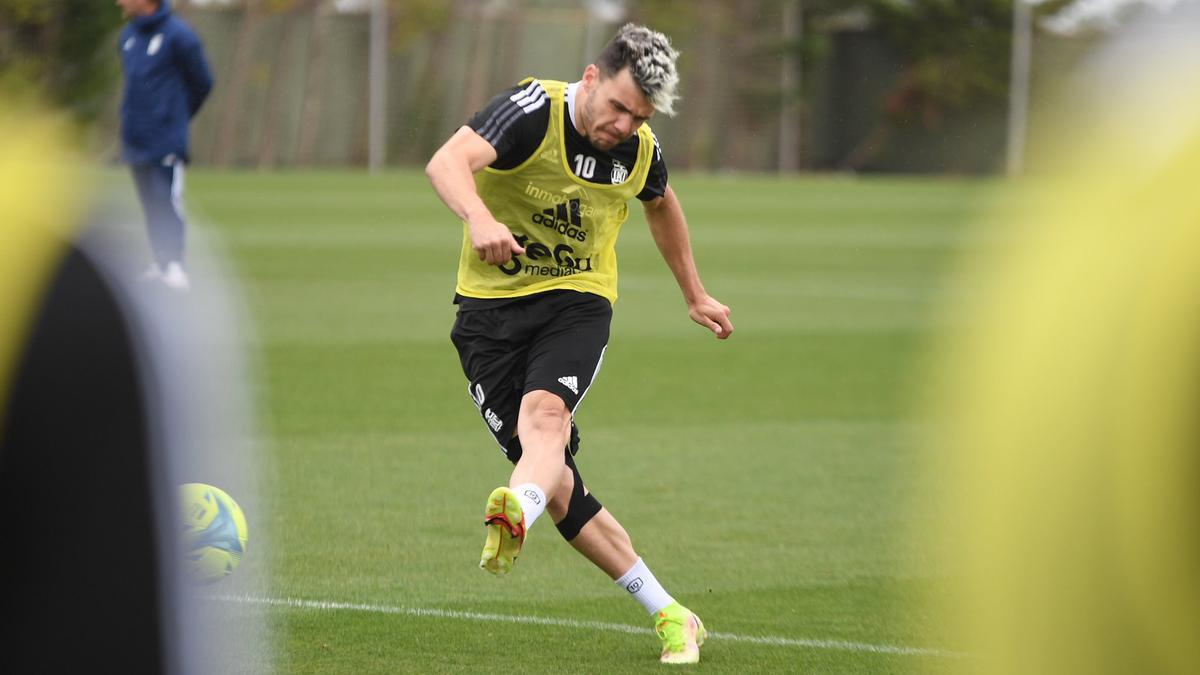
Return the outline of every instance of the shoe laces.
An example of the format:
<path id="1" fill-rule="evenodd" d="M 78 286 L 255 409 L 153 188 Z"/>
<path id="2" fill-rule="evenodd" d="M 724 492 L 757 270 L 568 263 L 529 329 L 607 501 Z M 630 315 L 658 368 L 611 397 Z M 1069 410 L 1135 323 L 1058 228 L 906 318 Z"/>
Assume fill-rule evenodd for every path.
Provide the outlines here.
<path id="1" fill-rule="evenodd" d="M 519 538 L 525 536 L 525 528 L 524 517 L 520 523 L 514 524 L 504 513 L 500 513 L 486 518 L 484 522 L 485 526 L 495 523 L 500 523 L 509 533 L 512 537 Z"/>

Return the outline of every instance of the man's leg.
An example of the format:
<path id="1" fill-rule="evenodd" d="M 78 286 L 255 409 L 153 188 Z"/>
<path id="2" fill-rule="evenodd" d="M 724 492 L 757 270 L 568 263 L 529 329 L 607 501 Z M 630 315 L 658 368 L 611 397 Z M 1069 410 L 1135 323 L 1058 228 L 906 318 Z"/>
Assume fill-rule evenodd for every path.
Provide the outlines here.
<path id="1" fill-rule="evenodd" d="M 579 531 L 569 542 L 575 549 L 615 581 L 619 578 L 637 562 L 638 556 L 626 531 L 607 509 L 601 508 Z M 574 486 L 573 471 L 564 464 L 560 473 L 559 485 L 549 503 L 548 509 L 555 524 L 563 522 L 567 515 Z"/>
<path id="2" fill-rule="evenodd" d="M 182 216 L 182 198 L 184 174 L 183 162 L 174 159 L 170 164 L 154 165 L 139 165 L 132 168 L 140 199 L 144 211 L 149 239 L 155 262 L 144 278 L 161 280 L 170 287 L 179 290 L 188 290 L 189 281 L 183 267 L 185 225 Z"/>
<path id="3" fill-rule="evenodd" d="M 172 262 L 182 264 L 184 244 L 184 223 L 181 213 L 181 205 L 183 185 L 183 163 L 176 162 L 169 165 L 135 165 L 132 170 L 145 217 L 150 245 L 156 262 L 163 270 Z"/>
<path id="4" fill-rule="evenodd" d="M 537 327 L 528 307 L 519 304 L 493 309 L 460 307 L 451 335 L 468 382 L 468 392 L 478 410 L 480 417 L 507 458 L 515 464 L 522 455 L 515 434 L 527 359 L 526 334 Z M 485 503 L 484 518 L 486 537 L 479 567 L 496 575 L 509 572 L 523 545 L 525 517 L 516 496 L 509 487 L 503 486 L 492 491 Z"/>
<path id="5" fill-rule="evenodd" d="M 488 530 L 480 565 L 483 569 L 498 574 L 507 573 L 522 547 L 527 531 L 542 514 L 558 489 L 559 477 L 564 468 L 564 451 L 570 432 L 570 415 L 561 397 L 543 390 L 532 390 L 522 397 L 517 420 L 518 436 L 510 441 L 509 457 L 517 459 L 508 487 L 498 487 L 490 494 L 485 506 L 485 524 Z"/>
<path id="6" fill-rule="evenodd" d="M 699 618 L 669 595 L 643 560 L 638 556 L 626 531 L 610 512 L 588 496 L 573 460 L 569 459 L 560 476 L 560 483 L 548 508 L 561 533 L 575 549 L 608 575 L 651 615 L 655 617 L 655 627 L 662 644 L 661 661 L 665 663 L 696 663 L 699 659 L 699 650 L 708 634 Z M 577 518 L 568 519 L 573 509 L 590 514 L 580 528 Z"/>
<path id="7" fill-rule="evenodd" d="M 535 390 L 525 394 L 522 398 L 518 419 L 518 434 L 523 452 L 511 475 L 509 485 L 519 494 L 517 487 L 526 484 L 536 485 L 544 496 L 541 509 L 545 508 L 546 502 L 553 500 L 559 488 L 563 471 L 567 470 L 564 461 L 564 451 L 570 436 L 571 415 L 560 395 L 542 390 Z"/>
<path id="8" fill-rule="evenodd" d="M 150 269 L 146 274 L 146 279 L 157 279 L 161 277 L 161 273 L 166 261 L 160 258 L 161 245 L 158 240 L 158 232 L 154 224 L 157 218 L 158 187 L 156 185 L 158 167 L 147 164 L 131 165 L 130 170 L 135 185 L 142 210 L 153 261 Z"/>
<path id="9" fill-rule="evenodd" d="M 509 457 L 514 457 L 513 447 L 519 448 L 519 455 L 507 487 L 502 486 L 492 491 L 485 505 L 485 524 L 488 530 L 480 565 L 484 569 L 496 574 L 508 573 L 521 550 L 528 530 L 545 510 L 559 487 L 559 478 L 564 468 L 564 451 L 570 432 L 570 414 L 560 396 L 542 390 L 533 390 L 522 397 L 517 420 L 518 436 L 510 440 Z"/>
<path id="10" fill-rule="evenodd" d="M 564 464 L 564 449 L 570 440 L 572 414 L 586 393 L 599 370 L 607 343 L 612 312 L 610 301 L 600 296 L 570 291 L 548 293 L 525 306 L 537 323 L 527 342 L 527 358 L 522 359 L 526 370 L 516 422 L 517 434 L 509 443 L 506 454 L 516 465 L 507 486 L 496 488 L 489 497 L 485 507 L 485 520 L 490 530 L 480 564 L 484 569 L 498 573 L 508 572 L 511 566 L 505 551 L 518 551 L 527 530 L 544 511 L 548 502 L 556 496 Z M 510 539 L 515 540 L 511 546 L 504 546 Z"/>

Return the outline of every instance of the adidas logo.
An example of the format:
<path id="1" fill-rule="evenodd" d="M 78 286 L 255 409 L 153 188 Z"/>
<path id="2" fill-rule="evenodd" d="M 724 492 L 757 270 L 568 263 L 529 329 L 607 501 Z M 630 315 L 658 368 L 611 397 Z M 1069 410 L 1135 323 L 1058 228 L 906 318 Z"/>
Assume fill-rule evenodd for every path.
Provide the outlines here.
<path id="1" fill-rule="evenodd" d="M 541 225 L 569 238 L 582 242 L 586 240 L 588 232 L 583 228 L 582 219 L 582 210 L 589 207 L 582 207 L 579 199 L 572 199 L 564 203 L 561 203 L 531 215 L 531 221 L 536 224 Z"/>
<path id="2" fill-rule="evenodd" d="M 574 394 L 578 395 L 578 378 L 575 376 L 566 376 L 558 379 L 558 382 L 562 384 L 572 391 Z"/>
<path id="3" fill-rule="evenodd" d="M 576 226 L 580 226 L 582 223 L 580 213 L 580 201 L 577 199 L 573 199 L 566 203 L 560 203 L 553 207 L 542 210 L 543 219 L 547 221 L 548 226 L 552 223 L 561 222 Z"/>

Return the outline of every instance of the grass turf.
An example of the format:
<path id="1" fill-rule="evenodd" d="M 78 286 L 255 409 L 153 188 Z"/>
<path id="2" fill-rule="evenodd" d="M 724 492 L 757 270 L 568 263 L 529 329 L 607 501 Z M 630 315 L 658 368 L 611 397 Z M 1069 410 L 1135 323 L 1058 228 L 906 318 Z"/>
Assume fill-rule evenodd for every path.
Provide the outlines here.
<path id="1" fill-rule="evenodd" d="M 854 643 L 860 645 L 772 644 L 716 637 L 705 647 L 701 669 L 724 672 L 950 672 L 954 657 L 872 652 L 870 645 L 954 650 L 924 601 L 939 585 L 920 540 L 911 536 L 929 514 L 911 505 L 924 486 L 909 403 L 929 337 L 942 321 L 936 307 L 951 293 L 944 273 L 956 254 L 979 243 L 970 222 L 993 188 L 986 181 L 679 176 L 672 181 L 689 217 L 697 262 L 710 293 L 732 307 L 737 334 L 723 343 L 693 324 L 636 206 L 620 240 L 621 291 L 605 365 L 577 416 L 583 439 L 579 465 L 592 490 L 625 525 L 660 581 L 720 635 Z M 254 327 L 261 418 L 269 477 L 260 513 L 249 513 L 252 529 L 269 532 L 270 551 L 253 551 L 246 564 L 269 568 L 272 597 L 645 626 L 645 634 L 349 609 L 260 606 L 276 633 L 275 666 L 291 673 L 473 672 L 657 672 L 657 641 L 642 610 L 561 541 L 548 522 L 538 523 L 511 578 L 495 579 L 477 569 L 482 501 L 510 471 L 472 407 L 448 334 L 460 229 L 417 171 L 374 176 L 339 172 L 252 173 L 197 171 L 188 174 L 191 218 L 216 233 L 239 276 Z M 236 593 L 237 575 L 222 584 Z"/>

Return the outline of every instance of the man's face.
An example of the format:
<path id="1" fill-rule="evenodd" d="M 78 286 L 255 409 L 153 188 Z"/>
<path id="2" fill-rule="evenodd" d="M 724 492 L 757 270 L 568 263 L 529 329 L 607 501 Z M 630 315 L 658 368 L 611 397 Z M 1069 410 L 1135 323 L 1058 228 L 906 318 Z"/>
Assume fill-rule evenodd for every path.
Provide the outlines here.
<path id="1" fill-rule="evenodd" d="M 124 18 L 129 19 L 152 14 L 158 9 L 158 2 L 155 0 L 116 0 L 116 5 L 122 9 Z"/>
<path id="2" fill-rule="evenodd" d="M 649 119 L 655 111 L 633 79 L 630 69 L 626 68 L 607 78 L 602 77 L 598 67 L 593 64 L 586 68 L 581 85 L 580 106 L 578 110 L 577 121 L 578 130 L 597 149 L 606 151 L 631 137 L 641 125 Z"/>

